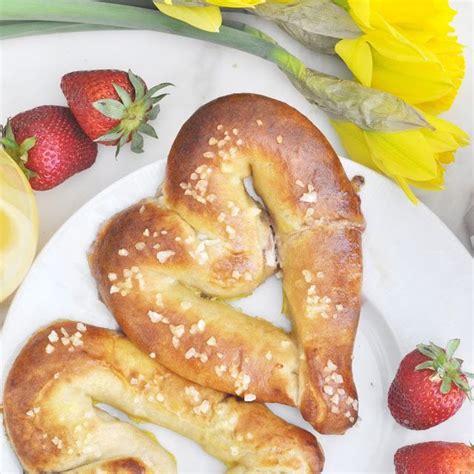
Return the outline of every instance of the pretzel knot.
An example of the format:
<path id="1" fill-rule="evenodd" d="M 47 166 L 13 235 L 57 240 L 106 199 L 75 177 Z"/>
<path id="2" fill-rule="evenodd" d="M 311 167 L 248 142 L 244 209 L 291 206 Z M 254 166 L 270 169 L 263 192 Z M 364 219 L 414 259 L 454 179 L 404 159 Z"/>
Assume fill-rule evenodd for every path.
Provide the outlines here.
<path id="1" fill-rule="evenodd" d="M 334 151 L 319 130 L 296 110 L 278 101 L 258 95 L 239 94 L 220 98 L 200 108 L 181 128 L 170 153 L 161 196 L 145 200 L 115 216 L 102 227 L 90 255 L 90 264 L 102 298 L 128 337 L 145 352 L 155 354 L 158 361 L 174 373 L 207 387 L 242 397 L 246 401 L 277 402 L 299 407 L 303 417 L 322 433 L 342 433 L 356 421 L 358 405 L 351 367 L 353 345 L 360 311 L 361 261 L 361 235 L 364 225 L 359 198 L 351 186 Z M 253 292 L 279 266 L 283 275 L 284 312 L 292 319 L 294 332 L 290 335 L 261 319 L 247 316 L 224 302 Z M 266 210 L 247 193 L 243 180 L 252 175 L 254 189 L 266 205 Z"/>
<path id="2" fill-rule="evenodd" d="M 33 335 L 18 356 L 6 380 L 4 396 L 4 414 L 7 433 L 26 472 L 31 473 L 47 472 L 133 474 L 176 474 L 175 458 L 162 447 L 152 435 L 114 417 L 94 405 L 99 402 L 115 406 L 133 418 L 164 426 L 193 439 L 212 455 L 224 462 L 232 474 L 257 473 L 313 473 L 322 470 L 323 456 L 316 440 L 311 434 L 280 419 L 262 404 L 249 403 L 188 381 L 173 373 L 139 350 L 128 340 L 113 331 L 71 321 L 59 321 Z"/>

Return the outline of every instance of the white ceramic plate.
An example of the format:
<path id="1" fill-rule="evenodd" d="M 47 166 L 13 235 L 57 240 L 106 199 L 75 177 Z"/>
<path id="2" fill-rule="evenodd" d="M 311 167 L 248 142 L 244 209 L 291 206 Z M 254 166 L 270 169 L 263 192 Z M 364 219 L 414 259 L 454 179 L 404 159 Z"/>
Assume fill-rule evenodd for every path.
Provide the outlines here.
<path id="1" fill-rule="evenodd" d="M 454 337 L 462 337 L 460 355 L 466 359 L 466 366 L 472 368 L 471 288 L 471 261 L 466 251 L 446 227 L 425 206 L 413 206 L 392 183 L 375 173 L 347 160 L 342 160 L 348 175 L 363 174 L 367 180 L 362 192 L 363 209 L 368 225 L 364 238 L 364 302 L 355 351 L 354 370 L 360 398 L 360 422 L 344 436 L 318 436 L 326 453 L 326 471 L 331 472 L 383 472 L 393 470 L 393 454 L 398 447 L 411 443 L 429 440 L 455 440 L 467 442 L 472 439 L 472 408 L 467 402 L 455 417 L 437 427 L 425 432 L 411 432 L 400 427 L 391 418 L 386 405 L 387 391 L 402 355 L 413 349 L 416 343 L 431 340 L 441 344 Z M 165 161 L 158 161 L 123 178 L 92 199 L 67 221 L 41 252 L 13 302 L 3 329 L 4 377 L 21 347 L 34 330 L 59 318 L 70 318 L 101 326 L 114 328 L 117 324 L 99 299 L 86 260 L 86 252 L 94 238 L 99 224 L 116 212 L 146 196 L 152 195 L 163 178 Z M 153 431 L 162 444 L 176 456 L 180 473 L 211 473 L 224 471 L 224 465 L 209 456 L 195 443 L 163 428 L 146 425 L 146 429 Z M 281 298 L 280 281 L 270 278 L 250 297 L 235 303 L 249 313 L 262 315 L 262 308 L 268 308 L 267 318 L 285 327 L 289 325 L 279 313 Z M 21 473 L 20 467 L 2 432 L 1 447 L 2 456 L 1 473 Z M 310 429 L 294 408 L 272 405 L 272 409 L 289 421 Z"/>

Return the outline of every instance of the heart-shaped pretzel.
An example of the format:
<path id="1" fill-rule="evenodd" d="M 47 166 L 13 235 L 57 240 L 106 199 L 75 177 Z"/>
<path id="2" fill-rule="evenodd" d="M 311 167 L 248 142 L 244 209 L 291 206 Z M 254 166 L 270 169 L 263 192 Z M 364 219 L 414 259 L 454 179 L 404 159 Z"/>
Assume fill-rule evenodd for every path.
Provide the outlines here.
<path id="1" fill-rule="evenodd" d="M 7 433 L 24 468 L 28 473 L 51 472 L 98 473 L 150 473 L 171 474 L 176 472 L 175 459 L 150 434 L 111 416 L 94 405 L 99 402 L 117 407 L 132 417 L 169 428 L 196 441 L 209 453 L 227 464 L 229 473 L 316 473 L 321 472 L 324 458 L 316 439 L 309 433 L 280 419 L 262 404 L 249 403 L 188 381 L 171 372 L 135 347 L 129 340 L 113 331 L 71 321 L 59 321 L 35 333 L 19 354 L 7 378 L 4 393 L 4 416 Z"/>
<path id="2" fill-rule="evenodd" d="M 352 350 L 360 312 L 361 260 L 361 235 L 364 225 L 359 198 L 347 178 L 335 153 L 323 135 L 309 120 L 289 106 L 273 99 L 251 94 L 237 94 L 218 99 L 202 107 L 184 124 L 173 145 L 168 159 L 166 176 L 160 197 L 143 201 L 117 215 L 102 227 L 90 255 L 90 264 L 103 300 L 129 338 L 147 353 L 155 353 L 158 360 L 169 369 L 188 379 L 224 392 L 237 394 L 248 401 L 278 402 L 298 406 L 306 420 L 322 433 L 342 433 L 357 420 L 357 396 L 352 377 Z M 247 316 L 221 301 L 249 294 L 278 268 L 275 240 L 283 276 L 284 310 L 292 319 L 295 334 L 290 336 L 263 320 Z M 255 190 L 267 206 L 268 214 L 246 191 L 243 180 L 251 174 Z"/>

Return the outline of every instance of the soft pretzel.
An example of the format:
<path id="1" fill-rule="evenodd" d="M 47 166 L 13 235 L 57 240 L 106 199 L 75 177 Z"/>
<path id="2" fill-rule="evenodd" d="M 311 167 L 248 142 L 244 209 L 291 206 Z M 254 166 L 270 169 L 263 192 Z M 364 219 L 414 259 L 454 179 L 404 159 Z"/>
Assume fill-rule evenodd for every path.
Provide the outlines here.
<path id="1" fill-rule="evenodd" d="M 175 459 L 153 438 L 130 424 L 118 420 L 95 406 L 98 401 L 117 407 L 131 416 L 169 428 L 196 441 L 209 453 L 224 462 L 231 473 L 316 473 L 322 470 L 323 456 L 315 437 L 305 431 L 283 421 L 259 403 L 246 403 L 235 398 L 185 380 L 140 351 L 124 337 L 113 331 L 70 321 L 59 321 L 33 335 L 18 356 L 7 378 L 4 394 L 4 416 L 7 433 L 22 464 L 29 473 L 62 471 L 78 473 L 106 472 L 115 473 L 176 473 Z"/>
<path id="2" fill-rule="evenodd" d="M 359 199 L 346 176 L 336 154 L 322 134 L 308 119 L 286 104 L 259 95 L 239 94 L 220 98 L 202 107 L 184 124 L 171 149 L 161 197 L 146 200 L 117 215 L 102 227 L 90 255 L 90 264 L 102 297 L 129 338 L 145 352 L 155 352 L 158 360 L 171 370 L 190 380 L 246 399 L 297 405 L 305 418 L 321 433 L 342 433 L 355 422 L 357 415 L 357 398 L 351 370 L 353 345 L 360 310 L 361 260 L 361 235 L 364 225 Z M 220 301 L 249 294 L 268 276 L 277 270 L 275 239 L 283 275 L 284 309 L 291 316 L 294 327 L 293 338 L 265 321 L 249 317 Z M 269 216 L 246 192 L 243 180 L 251 174 L 256 191 L 265 203 Z"/>

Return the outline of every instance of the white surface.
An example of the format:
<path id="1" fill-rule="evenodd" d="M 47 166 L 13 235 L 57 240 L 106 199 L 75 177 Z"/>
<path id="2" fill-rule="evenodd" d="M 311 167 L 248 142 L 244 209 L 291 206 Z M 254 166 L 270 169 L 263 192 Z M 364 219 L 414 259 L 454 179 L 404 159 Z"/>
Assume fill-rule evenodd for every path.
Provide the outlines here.
<path id="1" fill-rule="evenodd" d="M 393 469 L 393 454 L 398 447 L 414 442 L 437 439 L 469 442 L 472 438 L 472 405 L 465 403 L 457 415 L 441 425 L 425 432 L 412 432 L 397 425 L 391 417 L 386 406 L 386 394 L 402 355 L 413 349 L 416 343 L 431 340 L 443 345 L 449 338 L 461 336 L 463 340 L 459 356 L 465 358 L 467 368 L 473 366 L 471 321 L 471 262 L 467 253 L 450 231 L 424 206 L 413 207 L 392 183 L 352 162 L 343 160 L 348 176 L 363 174 L 367 180 L 362 192 L 363 210 L 369 225 L 364 236 L 364 301 L 360 327 L 356 341 L 354 368 L 359 394 L 361 421 L 344 436 L 317 436 L 326 452 L 326 472 L 387 472 Z M 59 318 L 70 318 L 108 327 L 115 327 L 115 322 L 102 303 L 98 302 L 96 287 L 87 267 L 86 252 L 94 238 L 100 223 L 114 213 L 144 197 L 154 193 L 163 176 L 164 162 L 158 162 L 129 175 L 103 192 L 76 213 L 59 231 L 37 259 L 16 297 L 3 330 L 4 366 L 8 369 L 20 348 L 35 329 Z M 193 442 L 164 429 L 146 425 L 147 429 L 152 430 L 164 446 L 176 455 L 180 473 L 206 473 L 223 472 L 223 466 L 207 455 Z M 247 312 L 264 316 L 284 327 L 288 324 L 279 313 L 281 306 L 281 283 L 272 277 L 250 297 L 235 303 Z M 1 473 L 20 473 L 20 468 L 4 437 L 1 442 L 3 458 Z M 295 409 L 274 405 L 273 409 L 290 421 L 310 429 Z M 268 308 L 267 314 L 262 314 L 262 308 Z"/>
<path id="2" fill-rule="evenodd" d="M 110 184 L 140 167 L 166 157 L 171 144 L 182 123 L 202 104 L 221 95 L 237 92 L 257 92 L 280 99 L 295 107 L 310 118 L 324 133 L 339 154 L 344 155 L 344 151 L 325 114 L 307 102 L 273 64 L 239 51 L 165 34 L 140 31 L 136 32 L 97 32 L 61 34 L 17 39 L 0 42 L 0 100 L 1 122 L 19 112 L 44 104 L 66 104 L 59 86 L 61 76 L 73 70 L 104 68 L 131 69 L 144 78 L 150 86 L 165 81 L 174 83 L 176 87 L 162 103 L 162 111 L 155 123 L 160 139 L 145 138 L 145 155 L 134 155 L 124 149 L 118 160 L 114 160 L 112 147 L 100 147 L 99 155 L 93 167 L 73 177 L 60 186 L 50 191 L 36 193 L 40 217 L 40 249 L 67 218 L 84 203 Z M 418 196 L 442 219 L 466 247 L 471 249 L 463 218 L 473 186 L 472 145 L 458 151 L 456 163 L 448 167 L 446 174 L 446 190 L 438 193 L 417 191 Z M 473 43 L 473 4 L 468 0 L 450 2 L 460 12 L 454 22 L 461 43 L 466 45 L 465 55 L 467 62 L 466 76 L 455 104 L 445 116 L 461 126 L 473 137 L 473 86 L 472 77 Z M 349 73 L 338 59 L 325 55 L 319 55 L 306 49 L 270 23 L 245 15 L 245 21 L 257 25 L 302 59 L 308 65 L 329 73 L 349 77 Z M 12 299 L 0 304 L 0 324 L 4 318 L 10 303 Z"/>

